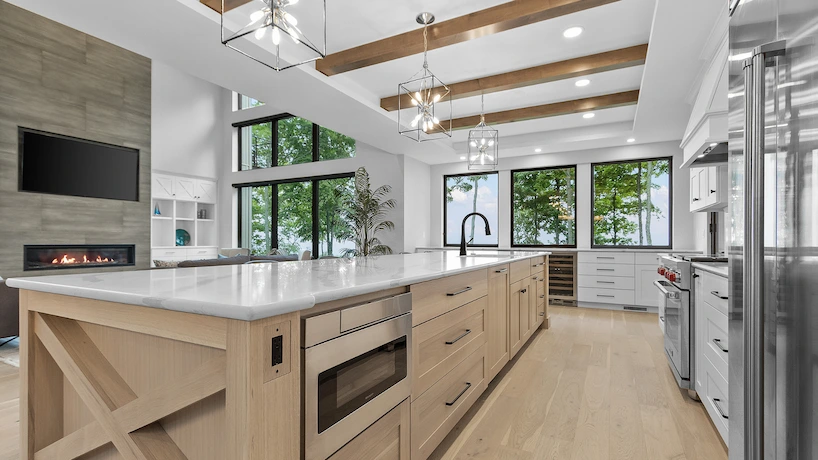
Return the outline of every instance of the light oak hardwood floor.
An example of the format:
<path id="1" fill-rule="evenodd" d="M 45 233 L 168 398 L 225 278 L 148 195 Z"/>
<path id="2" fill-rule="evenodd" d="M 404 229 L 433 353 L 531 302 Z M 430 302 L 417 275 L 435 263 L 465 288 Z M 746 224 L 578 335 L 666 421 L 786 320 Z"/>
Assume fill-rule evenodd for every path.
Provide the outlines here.
<path id="1" fill-rule="evenodd" d="M 701 404 L 691 400 L 678 389 L 664 357 L 662 337 L 655 314 L 572 308 L 550 307 L 551 330 L 539 332 L 506 369 L 498 375 L 481 398 L 430 458 L 440 460 L 473 458 L 521 460 L 568 459 L 599 460 L 607 459 L 650 460 L 721 460 L 727 458 L 726 451 Z M 18 402 L 19 384 L 18 369 L 0 363 L 0 460 L 18 460 Z"/>
<path id="2" fill-rule="evenodd" d="M 6 364 L 0 363 L 0 460 L 17 460 L 19 455 L 19 373 L 17 368 Z"/>
<path id="3" fill-rule="evenodd" d="M 690 399 L 676 385 L 663 351 L 663 339 L 655 314 L 559 307 L 550 307 L 551 329 L 539 332 L 495 380 L 430 458 L 435 460 L 468 459 L 501 459 L 528 460 L 561 459 L 603 460 L 626 459 L 721 460 L 727 458 L 726 450 L 701 404 Z"/>

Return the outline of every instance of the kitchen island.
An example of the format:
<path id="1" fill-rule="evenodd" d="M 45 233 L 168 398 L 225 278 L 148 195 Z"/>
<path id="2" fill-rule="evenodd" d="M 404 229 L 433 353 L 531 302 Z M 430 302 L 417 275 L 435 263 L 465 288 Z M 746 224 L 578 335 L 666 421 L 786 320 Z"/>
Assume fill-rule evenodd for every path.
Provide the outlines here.
<path id="1" fill-rule="evenodd" d="M 410 444 L 406 409 L 399 441 L 384 444 L 384 449 L 396 448 L 397 458 L 426 458 L 489 383 L 541 324 L 548 325 L 544 299 L 547 252 L 509 252 L 461 257 L 452 252 L 332 260 L 74 275 L 11 279 L 8 284 L 21 290 L 21 459 L 108 459 L 297 460 L 303 457 L 301 320 L 315 314 L 341 309 L 404 293 L 412 293 L 413 362 L 412 395 L 401 406 L 411 407 L 413 435 Z M 448 401 L 455 367 L 473 372 L 478 361 L 480 381 L 471 382 L 443 412 L 425 405 L 440 398 Z M 476 333 L 443 352 L 436 344 L 439 335 L 462 325 L 465 320 Z M 360 435 L 331 458 L 347 458 L 342 450 L 370 453 Z"/>

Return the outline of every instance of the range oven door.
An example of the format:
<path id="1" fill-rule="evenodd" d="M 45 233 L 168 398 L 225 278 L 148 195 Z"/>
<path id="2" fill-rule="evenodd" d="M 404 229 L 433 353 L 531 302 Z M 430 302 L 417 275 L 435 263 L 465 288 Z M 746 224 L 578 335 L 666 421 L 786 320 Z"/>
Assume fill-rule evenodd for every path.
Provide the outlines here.
<path id="1" fill-rule="evenodd" d="M 411 357 L 411 313 L 407 313 L 305 349 L 304 353 L 304 448 L 306 460 L 324 460 L 409 396 L 411 379 L 410 369 Z"/>
<path id="2" fill-rule="evenodd" d="M 659 289 L 661 297 L 660 301 L 663 306 L 659 310 L 664 310 L 665 326 L 665 351 L 678 384 L 681 388 L 692 389 L 691 366 L 691 347 L 690 336 L 691 312 L 689 298 L 689 291 L 680 289 L 670 282 L 663 280 L 658 280 L 653 283 Z"/>

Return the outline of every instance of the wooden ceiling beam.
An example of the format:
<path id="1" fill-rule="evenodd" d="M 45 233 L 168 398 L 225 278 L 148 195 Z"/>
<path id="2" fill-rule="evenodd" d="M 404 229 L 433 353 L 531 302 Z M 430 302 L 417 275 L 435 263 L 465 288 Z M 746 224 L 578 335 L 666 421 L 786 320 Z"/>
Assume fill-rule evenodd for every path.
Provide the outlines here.
<path id="1" fill-rule="evenodd" d="M 541 65 L 534 67 L 456 83 L 448 85 L 451 91 L 451 98 L 455 100 L 474 96 L 519 88 L 619 69 L 641 65 L 645 64 L 648 44 L 636 46 L 563 61 Z M 392 96 L 381 99 L 381 107 L 388 111 L 398 110 L 399 106 L 405 108 L 409 107 L 411 103 L 409 96 L 405 94 L 400 96 Z"/>
<path id="2" fill-rule="evenodd" d="M 638 102 L 639 90 L 630 91 L 542 105 L 515 109 L 485 114 L 486 124 L 495 125 L 558 116 L 633 105 Z M 480 122 L 480 115 L 452 119 L 452 130 L 472 128 Z M 441 120 L 441 124 L 445 124 L 445 120 Z"/>
<path id="3" fill-rule="evenodd" d="M 229 11 L 250 2 L 252 0 L 224 0 L 224 6 L 225 12 Z M 200 0 L 200 3 L 210 8 L 216 12 L 221 14 L 222 4 L 222 0 Z"/>
<path id="4" fill-rule="evenodd" d="M 620 0 L 515 0 L 509 2 L 428 26 L 428 49 L 433 50 L 562 16 L 611 3 L 617 2 Z M 413 55 L 423 53 L 423 30 L 419 27 L 414 30 L 332 54 L 316 62 L 316 69 L 326 75 L 330 76 Z"/>

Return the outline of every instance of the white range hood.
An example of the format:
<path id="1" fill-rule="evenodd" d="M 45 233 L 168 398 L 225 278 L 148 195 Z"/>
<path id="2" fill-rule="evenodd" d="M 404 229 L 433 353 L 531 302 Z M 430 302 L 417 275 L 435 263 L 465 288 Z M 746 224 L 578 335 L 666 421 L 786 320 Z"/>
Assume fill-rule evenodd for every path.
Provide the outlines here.
<path id="1" fill-rule="evenodd" d="M 728 41 L 725 33 L 714 56 L 710 61 L 697 95 L 686 131 L 680 146 L 684 152 L 684 161 L 681 167 L 686 168 L 691 166 L 698 157 L 710 149 L 712 144 L 727 142 L 728 136 L 727 120 L 728 104 Z M 726 23 L 723 28 L 726 31 Z"/>

